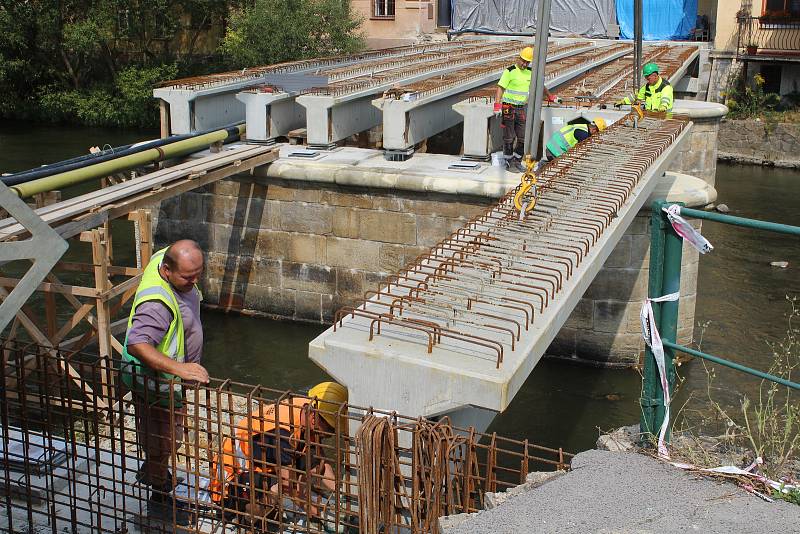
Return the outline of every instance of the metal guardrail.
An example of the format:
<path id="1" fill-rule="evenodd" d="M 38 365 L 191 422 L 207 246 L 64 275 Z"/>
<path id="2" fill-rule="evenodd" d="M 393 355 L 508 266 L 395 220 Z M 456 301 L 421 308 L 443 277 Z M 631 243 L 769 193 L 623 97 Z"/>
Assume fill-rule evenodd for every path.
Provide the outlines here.
<path id="1" fill-rule="evenodd" d="M 651 299 L 678 292 L 680 288 L 681 264 L 683 239 L 672 228 L 664 209 L 674 204 L 661 199 L 652 203 L 651 228 L 650 272 L 648 294 Z M 675 381 L 674 356 L 676 351 L 707 360 L 753 376 L 800 391 L 800 384 L 774 375 L 753 369 L 730 360 L 681 345 L 676 343 L 679 301 L 675 301 L 652 302 L 655 326 L 660 334 L 664 350 L 665 371 L 670 394 L 674 391 Z M 656 435 L 664 420 L 665 414 L 664 395 L 655 358 L 648 345 L 646 349 L 642 394 L 640 400 L 642 411 L 640 424 L 641 432 Z M 681 207 L 681 216 L 800 237 L 800 227 L 727 215 Z"/>
<path id="2" fill-rule="evenodd" d="M 773 16 L 747 17 L 738 17 L 739 30 L 738 47 L 740 52 L 749 55 L 763 54 L 770 55 L 800 55 L 800 19 L 796 17 Z"/>

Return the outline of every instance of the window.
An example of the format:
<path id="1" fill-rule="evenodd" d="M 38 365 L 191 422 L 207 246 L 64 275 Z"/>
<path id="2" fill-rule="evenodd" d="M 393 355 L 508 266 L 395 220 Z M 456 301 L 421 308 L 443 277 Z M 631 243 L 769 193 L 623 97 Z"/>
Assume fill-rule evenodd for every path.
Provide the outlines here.
<path id="1" fill-rule="evenodd" d="M 800 18 L 800 0 L 764 0 L 763 11 L 762 15 L 787 17 L 796 18 Z"/>
<path id="2" fill-rule="evenodd" d="M 395 18 L 395 0 L 373 0 L 373 18 Z"/>

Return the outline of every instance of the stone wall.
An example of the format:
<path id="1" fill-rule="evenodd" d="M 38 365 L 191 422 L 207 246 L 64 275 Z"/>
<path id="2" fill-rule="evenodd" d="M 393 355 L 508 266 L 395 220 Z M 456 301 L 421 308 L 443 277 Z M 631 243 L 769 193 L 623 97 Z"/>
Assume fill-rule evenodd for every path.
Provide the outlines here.
<path id="1" fill-rule="evenodd" d="M 493 203 L 495 199 L 348 187 L 319 183 L 246 177 L 220 181 L 205 189 L 187 193 L 162 204 L 156 227 L 156 242 L 163 244 L 182 237 L 194 237 L 207 252 L 207 264 L 202 283 L 205 304 L 224 309 L 307 322 L 330 323 L 338 308 L 356 303 L 368 290 L 377 290 L 381 282 Z M 560 357 L 593 361 L 602 364 L 636 364 L 644 348 L 638 319 L 639 307 L 646 295 L 648 279 L 649 213 L 643 211 L 629 228 L 555 340 L 549 352 Z M 680 325 L 680 342 L 691 342 L 698 254 L 685 248 Z"/>
<path id="2" fill-rule="evenodd" d="M 755 119 L 753 120 L 723 120 L 719 128 L 719 159 L 728 161 L 800 168 L 800 124 L 790 123 L 773 123 Z"/>
<path id="3" fill-rule="evenodd" d="M 694 125 L 690 134 L 689 142 L 684 144 L 673 161 L 669 170 L 695 176 L 702 179 L 707 183 L 713 186 L 715 181 L 718 153 L 717 138 L 720 127 L 719 117 L 713 118 L 693 118 Z"/>
<path id="4" fill-rule="evenodd" d="M 205 189 L 187 193 L 162 204 L 156 228 L 156 242 L 163 244 L 182 237 L 193 237 L 207 252 L 207 264 L 202 285 L 205 304 L 227 309 L 310 322 L 332 322 L 335 311 L 362 298 L 365 291 L 378 289 L 379 283 L 465 223 L 467 219 L 484 211 L 492 199 L 403 192 L 396 193 L 379 189 L 342 188 L 334 185 L 247 177 L 221 181 Z"/>

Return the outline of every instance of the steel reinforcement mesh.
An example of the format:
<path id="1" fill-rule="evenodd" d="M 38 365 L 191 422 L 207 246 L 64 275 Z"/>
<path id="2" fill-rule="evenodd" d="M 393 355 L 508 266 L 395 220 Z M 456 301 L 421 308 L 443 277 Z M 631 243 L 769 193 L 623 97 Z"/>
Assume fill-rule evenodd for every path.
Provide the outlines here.
<path id="1" fill-rule="evenodd" d="M 281 420 L 281 407 L 306 397 L 302 394 L 216 379 L 206 385 L 163 382 L 162 402 L 173 406 L 168 421 L 142 420 L 138 428 L 146 437 L 166 439 L 170 449 L 169 470 L 176 497 L 167 494 L 168 510 L 157 518 L 148 513 L 150 489 L 136 478 L 145 457 L 138 443 L 132 396 L 122 384 L 116 363 L 81 353 L 67 353 L 34 344 L 3 340 L 2 441 L 2 476 L 4 517 L 0 517 L 0 532 L 237 532 L 346 532 L 387 531 L 434 532 L 438 516 L 481 510 L 486 492 L 500 491 L 524 481 L 529 471 L 568 468 L 571 454 L 521 441 L 453 428 L 446 419 L 436 422 L 347 405 L 336 405 L 333 431 L 320 433 L 315 439 L 309 422 L 321 412 L 313 405 L 289 411 L 289 420 Z M 236 459 L 246 462 L 233 478 L 215 476 L 226 481 L 221 494 L 210 482 L 227 439 L 245 430 L 251 436 L 262 424 L 284 426 L 293 433 L 293 450 L 302 450 L 303 460 L 287 465 L 281 463 L 283 440 L 273 440 L 273 464 L 248 452 Z M 179 509 L 189 510 L 189 526 L 175 525 Z M 270 484 L 283 469 L 286 484 Z M 143 395 L 136 402 L 156 403 L 153 395 Z M 181 431 L 175 423 L 181 416 L 185 420 Z M 112 407 L 104 410 L 99 400 Z M 327 464 L 325 472 L 315 466 Z"/>

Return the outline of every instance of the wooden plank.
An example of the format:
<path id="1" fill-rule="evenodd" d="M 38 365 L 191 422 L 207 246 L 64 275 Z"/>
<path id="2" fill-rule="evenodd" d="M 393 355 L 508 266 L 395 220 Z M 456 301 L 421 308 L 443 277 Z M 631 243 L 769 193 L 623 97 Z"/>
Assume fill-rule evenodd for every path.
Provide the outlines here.
<path id="1" fill-rule="evenodd" d="M 93 273 L 94 265 L 89 263 L 69 262 L 58 262 L 54 268 L 65 271 L 76 272 Z M 107 270 L 110 276 L 120 276 L 133 277 L 141 274 L 142 270 L 135 267 L 113 266 L 108 266 Z"/>
<path id="2" fill-rule="evenodd" d="M 252 145 L 247 145 L 219 154 L 214 154 L 195 160 L 191 160 L 169 168 L 142 176 L 115 186 L 111 186 L 99 192 L 95 191 L 36 211 L 45 221 L 51 224 L 72 217 L 80 213 L 104 206 L 117 199 L 125 197 L 201 171 L 212 169 L 262 154 L 275 152 L 273 159 L 277 159 L 277 149 Z M 8 239 L 26 231 L 12 217 L 0 221 L 0 240 Z"/>
<path id="3" fill-rule="evenodd" d="M 95 289 L 88 288 L 77 286 L 66 285 L 57 283 L 42 282 L 37 288 L 36 291 L 41 291 L 64 294 L 65 295 L 74 295 L 84 297 L 97 298 L 99 295 Z M 0 284 L 4 287 L 15 287 L 19 280 L 15 278 L 0 277 Z"/>
<path id="4" fill-rule="evenodd" d="M 66 337 L 91 311 L 95 305 L 94 301 L 82 305 L 51 339 L 54 346 L 58 345 L 64 337 Z"/>
<path id="5" fill-rule="evenodd" d="M 131 288 L 136 289 L 143 275 L 139 274 L 105 291 L 99 296 L 102 301 L 107 301 L 127 291 Z"/>

